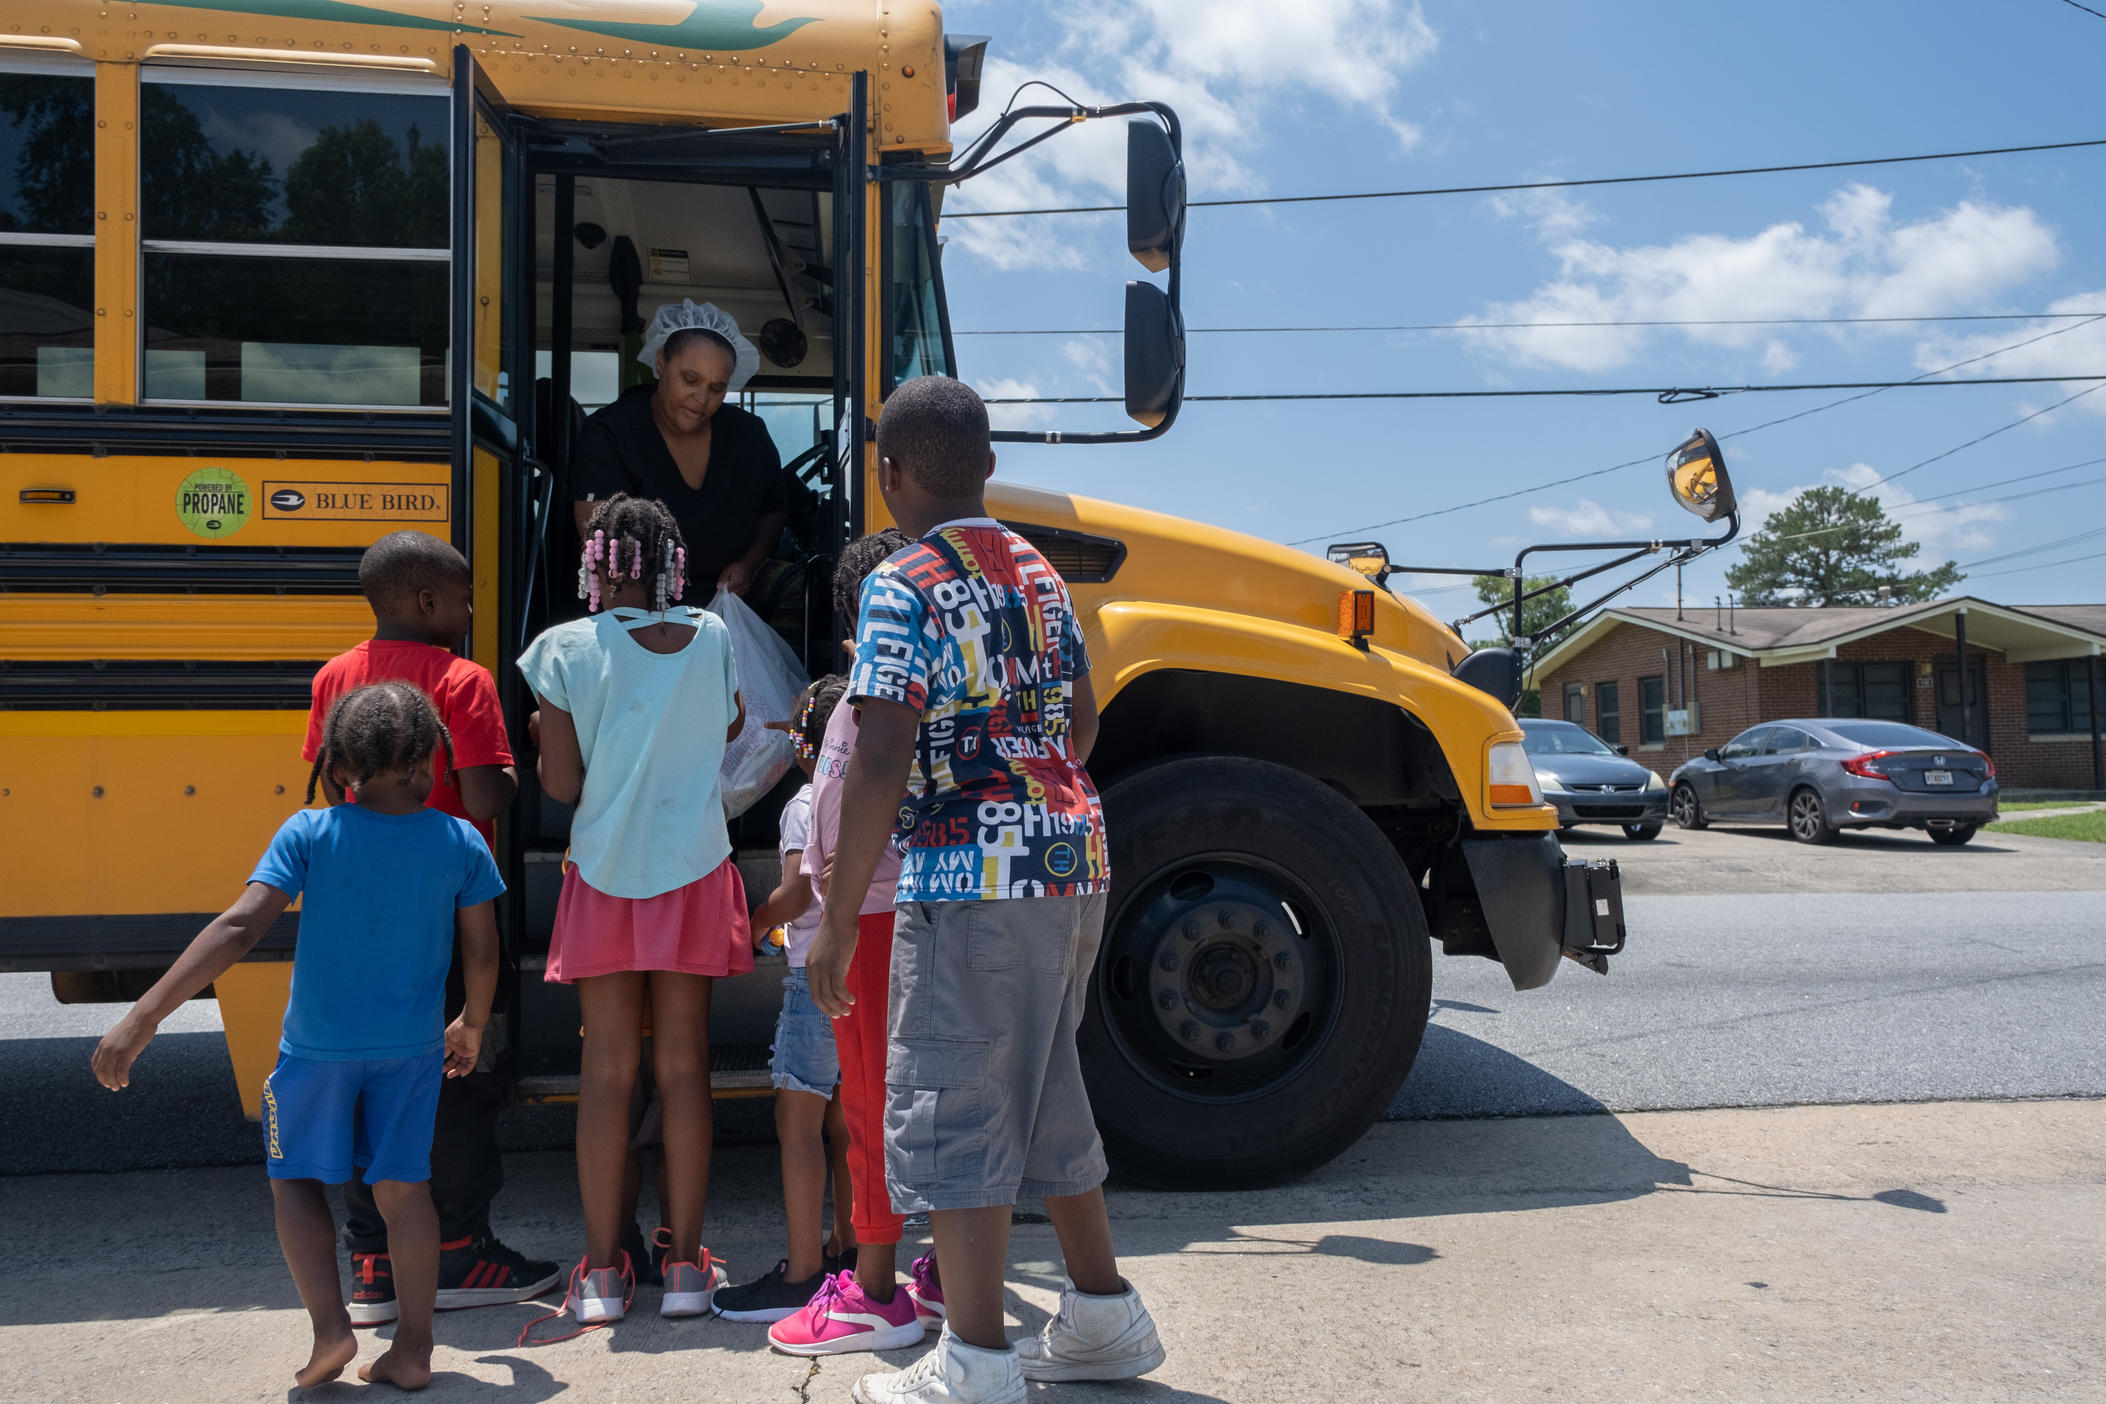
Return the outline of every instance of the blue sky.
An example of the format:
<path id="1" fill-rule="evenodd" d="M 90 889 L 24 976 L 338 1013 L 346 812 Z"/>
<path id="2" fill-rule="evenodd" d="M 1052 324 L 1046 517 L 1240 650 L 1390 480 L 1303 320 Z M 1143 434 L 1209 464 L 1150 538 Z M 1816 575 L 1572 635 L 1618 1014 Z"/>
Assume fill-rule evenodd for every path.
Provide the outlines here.
<path id="1" fill-rule="evenodd" d="M 2099 96 L 2106 23 L 2057 0 L 1670 5 L 1378 0 L 1083 0 L 1053 8 L 1004 0 L 955 0 L 946 26 L 992 34 L 983 113 L 992 114 L 1024 78 L 1056 80 L 1084 101 L 1158 97 L 1184 117 L 1193 198 L 1490 183 L 1746 166 L 2106 137 Z M 2091 150 L 1549 193 L 1193 211 L 1188 227 L 1185 308 L 1190 327 L 1901 316 L 2106 310 L 2106 146 Z M 1659 459 L 1698 424 L 1721 436 L 1843 397 L 1814 391 L 1662 406 L 1648 398 L 1192 405 L 1163 441 L 1110 448 L 1008 446 L 1003 476 L 1198 518 L 1278 540 L 1380 538 L 1397 562 L 1495 564 L 1525 541 L 1686 533 L 1700 525 L 1667 500 Z M 1913 324 L 1192 336 L 1190 393 L 1743 384 L 1903 379 L 2058 331 L 1944 377 L 2106 372 L 2106 323 L 2024 320 Z M 1991 561 L 2106 526 L 2106 463 L 2001 486 L 1986 485 L 2106 456 L 2106 388 L 1876 489 L 1922 547 L 1922 561 L 1981 562 L 1963 589 L 2014 603 L 2106 600 L 2106 558 L 2051 564 L 2106 550 L 2106 529 L 2091 540 Z M 2063 383 L 1891 391 L 1725 442 L 1751 532 L 1765 514 L 1811 484 L 1867 485 L 2089 388 Z M 959 330 L 1116 327 L 1129 261 L 1117 215 L 943 223 L 953 323 Z M 1124 137 L 1107 124 L 1066 134 L 952 194 L 948 211 L 1119 199 Z M 1116 336 L 960 337 L 961 373 L 989 394 L 1105 394 L 1119 378 Z M 1374 525 L 1642 457 L 1644 465 L 1415 523 Z M 1114 407 L 1011 411 L 1033 426 L 1088 428 L 1124 424 Z M 1686 572 L 1687 598 L 1708 604 L 1739 550 L 1729 546 Z M 1464 612 L 1467 588 L 1420 592 L 1443 618 Z M 1672 575 L 1641 588 L 1632 603 L 1673 602 Z"/>

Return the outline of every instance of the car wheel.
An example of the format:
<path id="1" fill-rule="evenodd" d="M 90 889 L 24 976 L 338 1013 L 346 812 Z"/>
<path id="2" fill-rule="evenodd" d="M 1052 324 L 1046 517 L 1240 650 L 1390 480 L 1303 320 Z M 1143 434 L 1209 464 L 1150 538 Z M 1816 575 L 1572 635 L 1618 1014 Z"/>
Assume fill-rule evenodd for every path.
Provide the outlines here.
<path id="1" fill-rule="evenodd" d="M 1961 824 L 1929 828 L 1929 835 L 1933 843 L 1944 846 L 1959 846 L 1968 843 L 1978 831 L 1979 826 L 1975 824 Z"/>
<path id="2" fill-rule="evenodd" d="M 1648 841 L 1657 838 L 1662 831 L 1663 824 L 1655 823 L 1628 824 L 1621 826 L 1626 839 L 1634 841 Z"/>
<path id="3" fill-rule="evenodd" d="M 1102 951 L 1077 1040 L 1101 1135 L 1115 1170 L 1139 1184 L 1185 1190 L 1267 1185 L 1313 1170 L 1352 1145 L 1390 1104 L 1413 1062 L 1430 1012 L 1432 947 L 1419 890 L 1393 845 L 1367 816 L 1331 788 L 1279 765 L 1241 757 L 1199 756 L 1163 762 L 1123 777 L 1104 792 L 1113 882 Z"/>
<path id="4" fill-rule="evenodd" d="M 1701 803 L 1692 787 L 1684 783 L 1675 786 L 1670 803 L 1670 813 L 1677 827 L 1686 830 L 1700 830 L 1706 828 L 1709 822 L 1702 809 Z"/>
<path id="5" fill-rule="evenodd" d="M 1788 826 L 1793 837 L 1800 842 L 1817 845 L 1831 842 L 1837 836 L 1837 830 L 1830 822 L 1819 793 L 1811 788 L 1800 788 L 1791 795 L 1788 808 Z"/>

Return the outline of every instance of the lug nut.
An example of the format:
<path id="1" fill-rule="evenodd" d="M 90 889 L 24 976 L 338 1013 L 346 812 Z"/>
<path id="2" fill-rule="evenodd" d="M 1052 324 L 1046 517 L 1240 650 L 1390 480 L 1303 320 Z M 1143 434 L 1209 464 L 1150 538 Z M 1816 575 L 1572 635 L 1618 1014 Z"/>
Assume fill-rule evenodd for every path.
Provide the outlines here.
<path id="1" fill-rule="evenodd" d="M 1237 923 L 1236 915 L 1232 910 L 1224 908 L 1218 912 L 1217 917 L 1220 926 L 1224 929 L 1234 929 Z"/>
<path id="2" fill-rule="evenodd" d="M 1193 1020 L 1185 1020 L 1180 1029 L 1180 1036 L 1187 1041 L 1195 1041 L 1200 1033 L 1199 1024 Z"/>
<path id="3" fill-rule="evenodd" d="M 1292 960 L 1288 953 L 1283 951 L 1274 955 L 1272 962 L 1275 968 L 1284 971 L 1291 967 Z"/>
<path id="4" fill-rule="evenodd" d="M 1157 1000 L 1159 1007 L 1166 1011 L 1173 1010 L 1177 1007 L 1179 1000 L 1176 993 L 1166 989 L 1160 993 Z"/>
<path id="5" fill-rule="evenodd" d="M 1175 951 L 1165 949 L 1160 955 L 1158 962 L 1161 969 L 1167 972 L 1175 972 L 1179 967 L 1179 959 Z"/>
<path id="6" fill-rule="evenodd" d="M 1272 999 L 1273 1004 L 1282 1009 L 1288 1008 L 1291 1003 L 1291 996 L 1289 990 L 1279 989 L 1274 992 Z"/>
<path id="7" fill-rule="evenodd" d="M 1267 939 L 1272 932 L 1268 922 L 1260 920 L 1253 926 L 1253 936 L 1262 941 Z"/>
<path id="8" fill-rule="evenodd" d="M 1182 933 L 1185 939 L 1195 941 L 1201 937 L 1201 929 L 1199 923 L 1194 920 L 1188 920 L 1182 924 Z"/>
<path id="9" fill-rule="evenodd" d="M 1232 1051 L 1235 1046 L 1235 1039 L 1233 1034 L 1228 1032 L 1222 1032 L 1215 1038 L 1215 1046 L 1218 1051 L 1226 1053 Z"/>
<path id="10" fill-rule="evenodd" d="M 1267 1038 L 1271 1032 L 1269 1023 L 1262 1019 L 1253 1019 L 1250 1024 L 1250 1030 L 1253 1037 L 1261 1040 Z"/>

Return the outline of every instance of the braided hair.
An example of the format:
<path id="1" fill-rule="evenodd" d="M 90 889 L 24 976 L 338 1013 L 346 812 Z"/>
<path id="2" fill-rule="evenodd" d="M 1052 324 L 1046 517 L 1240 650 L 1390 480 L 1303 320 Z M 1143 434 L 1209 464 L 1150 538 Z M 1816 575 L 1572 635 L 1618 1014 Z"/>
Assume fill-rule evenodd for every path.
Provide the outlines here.
<path id="1" fill-rule="evenodd" d="M 840 674 L 829 674 L 814 681 L 804 694 L 803 704 L 794 720 L 792 734 L 793 745 L 799 757 L 808 760 L 817 756 L 831 718 L 848 689 L 849 680 Z"/>
<path id="2" fill-rule="evenodd" d="M 430 699 L 419 688 L 402 681 L 374 683 L 347 692 L 333 704 L 325 724 L 320 748 L 309 777 L 305 800 L 312 805 L 321 776 L 340 770 L 356 777 L 344 788 L 353 795 L 378 774 L 412 767 L 442 746 L 447 760 L 446 777 L 451 780 L 454 773 L 454 749 L 451 735 Z"/>
<path id="3" fill-rule="evenodd" d="M 578 597 L 587 600 L 589 613 L 599 611 L 601 598 L 617 582 L 630 579 L 648 585 L 655 610 L 661 613 L 685 593 L 687 552 L 679 526 L 668 509 L 658 500 L 618 493 L 597 504 L 587 525 L 578 578 Z"/>
<path id="4" fill-rule="evenodd" d="M 835 608 L 848 622 L 852 634 L 859 613 L 860 595 L 864 581 L 876 568 L 897 551 L 912 544 L 911 539 L 897 527 L 886 527 L 849 542 L 839 553 L 832 583 Z"/>

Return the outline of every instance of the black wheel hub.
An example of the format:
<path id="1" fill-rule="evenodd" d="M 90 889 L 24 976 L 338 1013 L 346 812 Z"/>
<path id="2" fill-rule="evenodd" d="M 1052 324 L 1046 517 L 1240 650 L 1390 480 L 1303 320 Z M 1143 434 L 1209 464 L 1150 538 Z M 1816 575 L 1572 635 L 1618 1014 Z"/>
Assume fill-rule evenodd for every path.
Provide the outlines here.
<path id="1" fill-rule="evenodd" d="M 1099 995 L 1108 1026 L 1130 1060 L 1157 1081 L 1180 1092 L 1216 1098 L 1258 1094 L 1292 1073 L 1322 1042 L 1338 992 L 1338 942 L 1293 881 L 1243 861 L 1209 860 L 1185 864 L 1157 877 L 1121 907 L 1108 934 Z"/>

